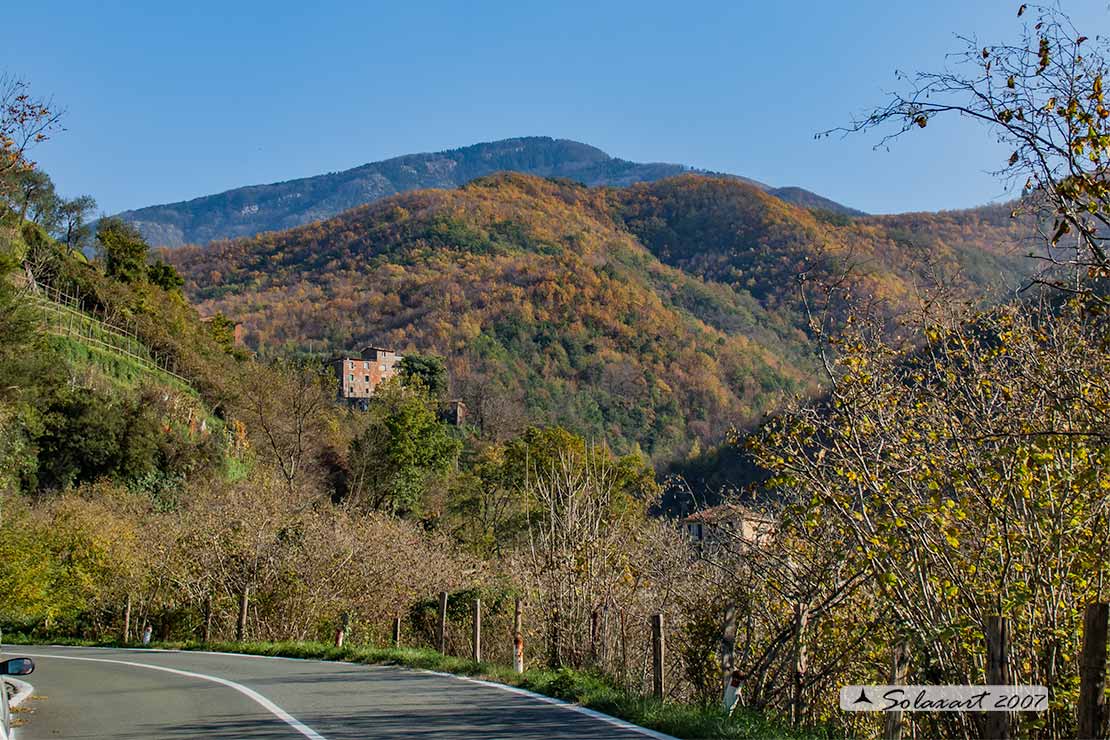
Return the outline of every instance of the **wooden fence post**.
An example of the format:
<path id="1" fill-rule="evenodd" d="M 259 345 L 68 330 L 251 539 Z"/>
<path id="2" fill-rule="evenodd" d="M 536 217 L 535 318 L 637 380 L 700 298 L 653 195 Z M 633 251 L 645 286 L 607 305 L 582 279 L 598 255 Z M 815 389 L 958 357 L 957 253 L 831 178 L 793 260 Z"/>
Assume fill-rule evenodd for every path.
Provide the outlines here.
<path id="1" fill-rule="evenodd" d="M 1009 685 L 1008 646 L 1008 620 L 1000 616 L 987 616 L 985 635 L 987 646 L 987 683 L 991 685 Z M 985 712 L 985 739 L 990 740 L 1009 740 L 1010 713 L 1002 711 Z"/>
<path id="2" fill-rule="evenodd" d="M 244 585 L 240 593 L 238 616 L 236 630 L 236 640 L 240 642 L 244 641 L 247 620 L 249 601 L 249 587 Z"/>
<path id="3" fill-rule="evenodd" d="M 514 609 L 513 665 L 514 671 L 519 674 L 524 672 L 524 646 L 522 630 L 522 601 L 520 597 L 516 597 Z"/>
<path id="4" fill-rule="evenodd" d="M 472 660 L 477 663 L 482 661 L 481 638 L 481 598 L 476 598 L 473 603 L 472 636 Z"/>
<path id="5" fill-rule="evenodd" d="M 596 664 L 598 660 L 598 647 L 599 615 L 596 609 L 591 612 L 590 619 L 590 654 L 591 662 Z"/>
<path id="6" fill-rule="evenodd" d="M 627 638 L 627 625 L 625 612 L 622 606 L 619 610 L 620 638 L 620 657 L 621 663 L 620 680 L 623 684 L 627 681 L 628 669 Z"/>
<path id="7" fill-rule="evenodd" d="M 561 638 L 561 615 L 558 601 L 554 607 L 552 613 L 548 663 L 549 667 L 557 669 L 562 667 Z"/>
<path id="8" fill-rule="evenodd" d="M 796 724 L 802 723 L 805 718 L 804 691 L 804 681 L 807 670 L 808 657 L 806 643 L 806 635 L 809 614 L 807 605 L 797 603 L 795 607 L 794 664 L 792 674 L 792 687 L 791 710 L 792 721 Z"/>
<path id="9" fill-rule="evenodd" d="M 124 613 L 123 638 L 123 642 L 126 643 L 130 642 L 130 629 L 132 606 L 132 596 L 129 592 L 126 597 Z"/>
<path id="10" fill-rule="evenodd" d="M 724 712 L 730 713 L 737 702 L 737 688 L 734 684 L 733 678 L 735 658 L 735 646 L 738 610 L 735 604 L 730 600 L 725 607 L 721 638 L 719 649 L 719 657 L 722 673 L 722 706 Z"/>
<path id="11" fill-rule="evenodd" d="M 663 628 L 663 614 L 654 614 L 651 619 L 652 631 L 653 665 L 653 693 L 656 699 L 662 701 L 665 693 L 664 678 L 664 666 L 665 650 Z"/>
<path id="12" fill-rule="evenodd" d="M 1086 606 L 1084 614 L 1084 626 L 1080 675 L 1080 688 L 1078 718 L 1079 738 L 1096 738 L 1100 740 L 1107 737 L 1104 727 L 1105 718 L 1105 695 L 1107 664 L 1108 617 L 1110 617 L 1110 606 L 1106 603 L 1093 603 Z"/>
<path id="13" fill-rule="evenodd" d="M 203 642 L 206 643 L 210 642 L 211 638 L 211 631 L 213 615 L 212 602 L 212 596 L 210 594 L 206 596 L 205 603 L 205 615 L 203 633 Z"/>
<path id="14" fill-rule="evenodd" d="M 346 634 L 349 627 L 350 616 L 348 612 L 344 612 L 341 617 L 340 624 L 336 630 L 335 641 L 335 648 L 342 648 L 345 641 Z"/>
<path id="15" fill-rule="evenodd" d="M 894 685 L 905 685 L 909 661 L 909 648 L 907 642 L 902 639 L 894 644 L 892 651 L 892 663 L 889 684 Z M 884 721 L 884 740 L 901 740 L 903 731 L 903 711 L 886 711 Z"/>
<path id="16" fill-rule="evenodd" d="M 394 647 L 400 647 L 401 637 L 401 617 L 395 617 L 393 621 L 392 638 L 392 643 Z"/>
<path id="17" fill-rule="evenodd" d="M 609 639 L 608 641 L 609 629 L 609 606 L 604 604 L 601 608 L 601 621 L 599 635 L 599 661 L 602 666 L 608 669 L 610 658 Z"/>
<path id="18" fill-rule="evenodd" d="M 446 631 L 447 615 L 448 593 L 444 591 L 440 593 L 438 629 L 438 649 L 441 654 L 446 654 Z"/>

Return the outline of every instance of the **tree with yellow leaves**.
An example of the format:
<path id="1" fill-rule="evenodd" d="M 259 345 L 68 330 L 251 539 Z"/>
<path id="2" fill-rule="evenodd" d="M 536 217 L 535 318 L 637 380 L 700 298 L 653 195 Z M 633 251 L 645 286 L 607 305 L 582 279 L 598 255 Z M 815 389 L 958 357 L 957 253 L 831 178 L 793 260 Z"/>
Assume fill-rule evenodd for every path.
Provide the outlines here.
<path id="1" fill-rule="evenodd" d="M 1023 196 L 1013 215 L 1026 210 L 1043 233 L 1046 249 L 1035 254 L 1049 262 L 1050 268 L 1040 280 L 1070 291 L 1087 291 L 1086 278 L 1110 278 L 1110 259 L 1106 246 L 1110 225 L 1110 185 L 1106 184 L 1110 157 L 1110 106 L 1103 91 L 1110 55 L 1110 38 L 1084 35 L 1059 8 L 1020 6 L 1016 15 L 1026 21 L 1017 41 L 983 46 L 967 37 L 965 50 L 949 57 L 954 63 L 944 71 L 898 76 L 908 89 L 840 131 L 863 131 L 893 123 L 899 127 L 879 144 L 930 124 L 936 117 L 960 116 L 984 125 L 1012 152 L 997 172 L 1010 185 L 1020 187 Z"/>
<path id="2" fill-rule="evenodd" d="M 1022 715 L 1028 729 L 1056 738 L 1071 733 L 1078 680 L 1079 623 L 1085 603 L 1106 599 L 1110 551 L 1110 325 L 1093 298 L 1069 303 L 1022 303 L 979 313 L 944 314 L 936 307 L 921 313 L 911 345 L 896 346 L 877 337 L 879 329 L 858 322 L 840 341 L 826 401 L 788 411 L 751 442 L 759 462 L 776 473 L 775 482 L 811 538 L 818 532 L 830 543 L 848 543 L 847 558 L 869 574 L 874 613 L 883 629 L 912 643 L 914 683 L 984 684 L 984 633 L 986 617 L 998 614 L 1011 620 L 1011 681 L 1050 686 L 1051 704 L 1048 715 Z M 970 715 L 934 715 L 927 735 L 975 732 Z"/>

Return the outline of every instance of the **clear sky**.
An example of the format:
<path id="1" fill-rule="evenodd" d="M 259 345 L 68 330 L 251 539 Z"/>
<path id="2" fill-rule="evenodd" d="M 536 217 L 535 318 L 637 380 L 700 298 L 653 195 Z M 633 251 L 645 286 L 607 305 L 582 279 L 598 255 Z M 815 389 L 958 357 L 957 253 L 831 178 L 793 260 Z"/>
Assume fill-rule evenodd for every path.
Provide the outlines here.
<path id="1" fill-rule="evenodd" d="M 989 171 L 1006 156 L 984 131 L 967 122 L 939 122 L 884 151 L 873 151 L 876 135 L 813 140 L 814 132 L 845 123 L 895 87 L 894 69 L 936 69 L 959 44 L 953 34 L 976 34 L 984 43 L 1017 36 L 1016 1 L 980 0 L 707 1 L 513 0 L 454 2 L 304 2 L 240 0 L 177 2 L 39 2 L 8 5 L 0 69 L 23 78 L 67 109 L 65 132 L 33 154 L 66 195 L 92 194 L 106 212 L 186 199 L 237 187 L 334 171 L 406 153 L 434 151 L 515 136 L 547 135 L 584 141 L 628 160 L 674 162 L 750 176 L 773 185 L 799 185 L 870 213 L 974 206 L 1006 195 Z M 1110 30 L 1106 0 L 1063 0 L 1062 5 L 1088 36 Z"/>

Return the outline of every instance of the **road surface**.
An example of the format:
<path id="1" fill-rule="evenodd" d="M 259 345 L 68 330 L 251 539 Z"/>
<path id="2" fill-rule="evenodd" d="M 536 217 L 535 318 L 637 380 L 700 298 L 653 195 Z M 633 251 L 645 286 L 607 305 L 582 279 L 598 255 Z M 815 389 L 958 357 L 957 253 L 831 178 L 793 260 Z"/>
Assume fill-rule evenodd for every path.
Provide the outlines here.
<path id="1" fill-rule="evenodd" d="M 464 679 L 406 669 L 210 653 L 32 646 L 7 646 L 3 657 L 23 655 L 35 658 L 36 670 L 30 677 L 35 697 L 24 704 L 30 710 L 19 715 L 26 723 L 17 730 L 16 740 L 54 740 L 58 738 L 111 738 L 115 740 L 207 738 L 258 740 L 309 740 L 492 738 L 582 740 L 593 738 L 645 739 L 666 737 L 512 691 Z"/>

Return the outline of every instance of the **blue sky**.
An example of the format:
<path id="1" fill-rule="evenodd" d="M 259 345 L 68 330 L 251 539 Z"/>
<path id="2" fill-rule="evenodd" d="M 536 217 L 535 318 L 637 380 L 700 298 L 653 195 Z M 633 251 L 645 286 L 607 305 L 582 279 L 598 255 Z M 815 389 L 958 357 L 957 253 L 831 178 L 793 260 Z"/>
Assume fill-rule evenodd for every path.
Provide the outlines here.
<path id="1" fill-rule="evenodd" d="M 5 34 L 0 69 L 21 77 L 66 108 L 65 131 L 33 154 L 66 194 L 92 193 L 106 212 L 186 199 L 237 187 L 334 171 L 401 154 L 445 149 L 519 135 L 547 135 L 584 141 L 628 160 L 674 162 L 750 176 L 774 185 L 800 185 L 870 213 L 967 207 L 1006 196 L 988 172 L 1006 156 L 983 130 L 956 120 L 931 127 L 878 152 L 875 134 L 813 140 L 814 132 L 845 123 L 895 87 L 894 69 L 936 69 L 958 45 L 957 32 L 993 41 L 1017 35 L 1016 3 L 987 0 L 800 2 L 512 1 L 451 3 L 351 2 L 52 2 L 45 0 L 5 8 L 5 25 L 21 32 Z M 1110 26 L 1106 0 L 1064 0 L 1063 7 L 1090 36 Z"/>

